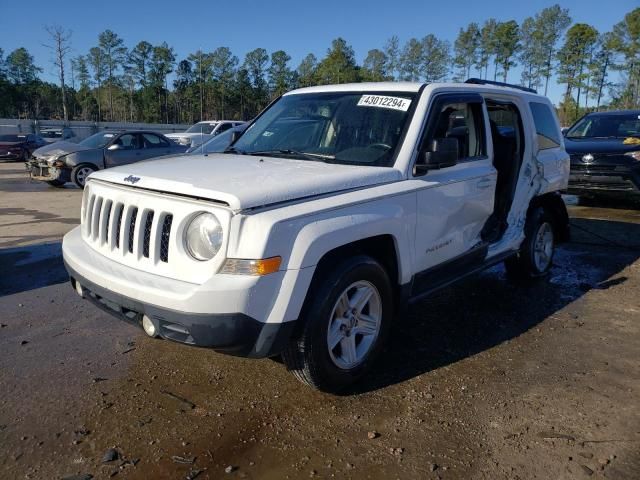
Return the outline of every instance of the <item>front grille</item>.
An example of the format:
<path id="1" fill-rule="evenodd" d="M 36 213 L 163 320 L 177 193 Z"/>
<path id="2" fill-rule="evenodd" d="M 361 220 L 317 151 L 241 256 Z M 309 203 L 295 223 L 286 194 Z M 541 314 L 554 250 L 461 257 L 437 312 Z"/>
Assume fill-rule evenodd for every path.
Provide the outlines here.
<path id="1" fill-rule="evenodd" d="M 113 251 L 118 251 L 122 254 L 133 254 L 155 261 L 168 262 L 170 247 L 170 235 L 173 218 L 173 214 L 135 206 L 104 198 L 99 195 L 89 194 L 83 220 L 85 238 L 97 246 L 107 246 Z"/>
<path id="2" fill-rule="evenodd" d="M 620 170 L 616 165 L 606 165 L 598 164 L 600 165 L 590 164 L 571 164 L 571 170 L 576 171 L 601 172 L 612 172 Z"/>
<path id="3" fill-rule="evenodd" d="M 95 179 L 87 182 L 82 202 L 82 218 L 81 233 L 84 244 L 95 253 L 117 264 L 130 268 L 131 278 L 125 275 L 118 279 L 125 283 L 144 280 L 137 275 L 149 273 L 155 275 L 155 279 L 162 283 L 161 278 L 170 278 L 184 283 L 176 285 L 174 294 L 185 294 L 191 284 L 202 284 L 215 275 L 225 258 L 222 253 L 206 263 L 196 260 L 183 249 L 184 230 L 195 213 L 203 211 L 216 214 L 224 226 L 230 223 L 231 215 L 228 211 L 207 201 L 196 200 L 172 194 L 160 194 L 135 187 L 116 185 Z M 104 275 L 113 279 L 120 276 L 121 271 L 107 263 Z"/>

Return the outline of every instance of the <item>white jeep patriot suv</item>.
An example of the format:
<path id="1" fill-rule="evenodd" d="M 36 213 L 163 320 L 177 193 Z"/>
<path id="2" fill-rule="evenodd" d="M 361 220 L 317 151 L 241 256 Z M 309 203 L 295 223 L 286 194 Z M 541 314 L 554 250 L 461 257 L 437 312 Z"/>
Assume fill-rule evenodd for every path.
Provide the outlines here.
<path id="1" fill-rule="evenodd" d="M 568 216 L 559 192 L 567 187 L 569 162 L 553 107 L 546 98 L 521 88 L 473 79 L 461 84 L 373 83 L 310 87 L 287 93 L 264 110 L 224 153 L 168 158 L 96 172 L 89 177 L 82 202 L 81 225 L 64 236 L 63 257 L 73 286 L 81 296 L 143 327 L 148 335 L 254 358 L 280 355 L 288 369 L 304 382 L 324 391 L 338 391 L 361 377 L 379 353 L 397 315 L 408 304 L 467 275 L 504 261 L 510 276 L 539 277 L 551 268 L 555 244 L 568 237 Z"/>

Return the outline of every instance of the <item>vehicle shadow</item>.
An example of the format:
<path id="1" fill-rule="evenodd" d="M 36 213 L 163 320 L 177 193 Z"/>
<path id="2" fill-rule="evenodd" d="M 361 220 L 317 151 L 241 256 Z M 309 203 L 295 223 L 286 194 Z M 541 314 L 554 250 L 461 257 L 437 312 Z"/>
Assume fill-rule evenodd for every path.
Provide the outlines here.
<path id="1" fill-rule="evenodd" d="M 0 296 L 8 295 L 66 282 L 68 277 L 62 261 L 61 241 L 20 247 L 5 248 L 0 250 L 0 291 Z"/>
<path id="2" fill-rule="evenodd" d="M 372 391 L 396 384 L 459 361 L 492 348 L 517 337 L 545 320 L 592 289 L 605 289 L 627 281 L 627 276 L 615 276 L 640 257 L 640 246 L 622 245 L 616 241 L 608 241 L 610 235 L 616 237 L 623 232 L 628 239 L 640 239 L 640 224 L 590 219 L 571 219 L 572 224 L 577 221 L 581 228 L 598 235 L 587 242 L 571 242 L 559 248 L 554 259 L 554 266 L 548 278 L 528 284 L 513 284 L 508 281 L 503 266 L 498 266 L 462 281 L 412 306 L 403 317 L 396 320 L 388 347 L 381 355 L 371 373 L 346 394 L 357 394 Z M 578 230 L 576 238 L 585 233 Z"/>
<path id="3" fill-rule="evenodd" d="M 78 190 L 80 189 L 74 184 L 70 182 L 66 183 L 64 186 L 58 187 L 53 187 L 42 181 L 32 180 L 26 177 L 3 178 L 0 184 L 0 192 L 5 192 L 9 193 L 14 192 L 22 192 L 26 193 L 35 192 L 48 192 L 55 193 L 59 191 Z M 1 172 L 6 174 L 6 171 Z"/>
<path id="4" fill-rule="evenodd" d="M 76 225 L 80 222 L 78 218 L 70 217 L 63 217 L 59 215 L 34 209 L 22 208 L 0 208 L 0 216 L 5 218 L 14 217 L 30 217 L 31 220 L 13 222 L 0 224 L 0 227 L 18 226 L 21 225 L 38 224 L 42 222 L 48 222 L 65 224 L 70 225 Z"/>

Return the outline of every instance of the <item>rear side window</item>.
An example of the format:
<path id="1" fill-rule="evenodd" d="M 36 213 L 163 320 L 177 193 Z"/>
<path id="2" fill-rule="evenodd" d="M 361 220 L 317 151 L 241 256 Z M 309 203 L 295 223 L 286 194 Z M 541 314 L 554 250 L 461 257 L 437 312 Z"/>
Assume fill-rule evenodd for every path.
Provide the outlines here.
<path id="1" fill-rule="evenodd" d="M 541 150 L 559 147 L 561 143 L 560 136 L 553 114 L 547 105 L 539 102 L 529 102 L 535 125 L 537 134 L 539 149 Z"/>
<path id="2" fill-rule="evenodd" d="M 169 146 L 168 143 L 161 138 L 155 135 L 147 133 L 144 133 L 143 136 L 144 140 L 145 148 L 159 148 Z"/>

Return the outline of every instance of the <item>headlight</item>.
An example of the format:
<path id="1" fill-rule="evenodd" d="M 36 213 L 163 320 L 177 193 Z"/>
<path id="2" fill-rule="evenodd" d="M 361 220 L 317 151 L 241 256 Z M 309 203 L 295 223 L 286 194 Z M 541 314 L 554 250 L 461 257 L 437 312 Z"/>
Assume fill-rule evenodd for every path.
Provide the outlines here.
<path id="1" fill-rule="evenodd" d="M 67 154 L 62 154 L 64 155 L 54 156 L 47 158 L 46 162 L 51 165 L 59 161 L 62 161 L 66 155 Z M 63 163 L 61 162 L 60 162 L 61 164 Z"/>
<path id="2" fill-rule="evenodd" d="M 628 152 L 624 154 L 627 156 L 629 156 L 638 161 L 640 161 L 640 151 L 631 151 L 633 152 Z"/>
<path id="3" fill-rule="evenodd" d="M 190 145 L 191 143 L 191 138 L 187 137 L 182 137 L 177 141 L 182 145 Z"/>
<path id="4" fill-rule="evenodd" d="M 187 250 L 193 258 L 202 261 L 206 261 L 212 259 L 220 249 L 223 241 L 223 232 L 222 227 L 215 215 L 203 212 L 194 217 L 185 231 L 184 243 Z"/>

